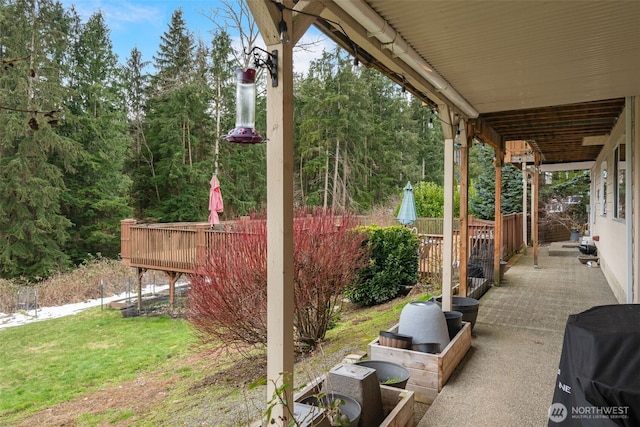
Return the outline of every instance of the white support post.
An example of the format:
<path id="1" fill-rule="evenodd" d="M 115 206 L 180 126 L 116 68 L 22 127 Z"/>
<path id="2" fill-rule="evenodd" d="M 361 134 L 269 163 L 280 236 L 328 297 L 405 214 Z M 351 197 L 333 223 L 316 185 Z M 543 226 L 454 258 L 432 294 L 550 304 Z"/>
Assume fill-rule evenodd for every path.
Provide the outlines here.
<path id="1" fill-rule="evenodd" d="M 443 311 L 451 311 L 452 307 L 453 268 L 453 235 L 454 191 L 454 139 L 445 139 L 444 156 L 444 216 L 443 231 L 444 235 L 443 248 L 443 272 L 442 295 L 442 307 Z"/>
<path id="2" fill-rule="evenodd" d="M 539 215 L 538 208 L 539 186 L 540 153 L 536 151 L 531 188 L 532 202 L 531 206 L 532 218 L 531 222 L 532 224 L 532 235 L 533 257 L 533 267 L 538 269 L 538 252 L 539 248 L 538 243 L 538 227 Z"/>
<path id="3" fill-rule="evenodd" d="M 448 118 L 447 122 L 452 124 L 452 125 L 442 124 L 444 139 L 444 208 L 443 237 L 443 254 L 442 311 L 451 311 L 452 307 L 453 267 L 453 233 L 454 201 L 454 140 L 458 125 L 454 125 L 453 115 L 446 105 L 439 106 L 441 116 Z"/>
<path id="4" fill-rule="evenodd" d="M 273 399 L 277 393 L 287 404 L 275 406 L 271 417 L 277 425 L 289 425 L 290 416 L 293 412 L 292 397 L 293 393 L 294 351 L 293 316 L 294 308 L 293 249 L 293 145 L 294 138 L 293 123 L 293 93 L 292 48 L 291 42 L 267 46 L 267 51 L 278 50 L 278 87 L 272 87 L 270 78 L 267 78 L 267 168 L 267 347 L 267 400 Z M 285 11 L 285 15 L 290 19 L 290 14 Z"/>
<path id="5" fill-rule="evenodd" d="M 640 199 L 638 186 L 640 185 L 640 96 L 633 96 L 633 103 L 634 108 L 633 119 L 633 126 L 632 130 L 633 138 L 631 142 L 632 148 L 632 155 L 629 161 L 633 163 L 632 182 L 626 186 L 630 189 L 632 200 L 633 229 L 635 234 L 640 228 Z M 633 303 L 637 304 L 640 303 L 640 238 L 634 235 L 633 248 Z"/>
<path id="6" fill-rule="evenodd" d="M 294 375 L 294 283 L 293 260 L 293 218 L 294 214 L 293 193 L 294 116 L 293 111 L 293 63 L 292 50 L 294 45 L 314 21 L 313 16 L 318 15 L 324 7 L 320 2 L 281 0 L 277 2 L 270 0 L 250 0 L 247 4 L 265 42 L 267 52 L 277 51 L 277 86 L 273 86 L 272 76 L 267 76 L 267 210 L 267 402 L 274 403 L 267 425 L 278 425 L 287 426 L 292 424 Z M 306 14 L 298 13 L 294 23 L 291 10 L 295 8 L 299 12 L 306 10 Z M 288 29 L 288 37 L 282 37 L 282 20 Z"/>

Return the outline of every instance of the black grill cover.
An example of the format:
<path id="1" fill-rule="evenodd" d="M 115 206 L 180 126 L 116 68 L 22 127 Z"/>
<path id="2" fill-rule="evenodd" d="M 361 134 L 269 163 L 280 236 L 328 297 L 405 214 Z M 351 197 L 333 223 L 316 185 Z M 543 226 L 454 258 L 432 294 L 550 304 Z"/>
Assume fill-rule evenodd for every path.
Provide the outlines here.
<path id="1" fill-rule="evenodd" d="M 565 330 L 563 346 L 552 404 L 549 410 L 549 426 L 640 426 L 640 304 L 613 305 L 597 306 L 578 314 L 569 316 Z"/>

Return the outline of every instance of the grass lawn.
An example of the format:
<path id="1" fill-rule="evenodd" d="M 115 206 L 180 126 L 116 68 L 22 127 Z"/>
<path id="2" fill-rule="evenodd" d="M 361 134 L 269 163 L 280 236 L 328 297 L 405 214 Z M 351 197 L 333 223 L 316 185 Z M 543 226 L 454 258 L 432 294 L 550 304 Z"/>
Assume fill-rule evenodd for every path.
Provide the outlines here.
<path id="1" fill-rule="evenodd" d="M 99 425 L 155 426 L 192 425 L 246 425 L 245 420 L 259 414 L 265 402 L 264 390 L 257 390 L 253 396 L 247 394 L 248 385 L 262 373 L 265 366 L 227 355 L 200 349 L 188 321 L 166 317 L 144 317 L 122 318 L 120 311 L 97 308 L 72 316 L 0 330 L 0 419 L 3 425 L 48 425 L 51 408 L 65 416 L 65 421 L 56 421 L 56 425 L 94 426 Z M 384 305 L 367 308 L 351 308 L 344 311 L 334 328 L 328 331 L 326 339 L 315 353 L 302 359 L 295 368 L 314 375 L 323 373 L 350 352 L 366 352 L 368 343 L 382 330 L 387 329 L 398 321 L 401 310 L 407 302 L 430 297 L 427 293 L 397 299 Z M 96 409 L 96 400 L 114 400 L 110 406 Z M 155 383 L 160 383 L 155 394 L 145 394 Z M 296 382 L 305 381 L 305 374 L 296 372 Z M 132 401 L 146 401 L 147 405 L 129 406 Z M 116 396 L 122 388 L 129 388 L 128 395 Z M 130 389 L 135 382 L 140 382 L 139 388 Z"/>
<path id="2" fill-rule="evenodd" d="M 0 419 L 8 422 L 68 400 L 89 391 L 131 379 L 142 372 L 161 369 L 174 358 L 188 353 L 194 340 L 193 334 L 187 322 L 166 317 L 150 317 L 122 318 L 120 310 L 107 310 L 93 309 L 76 315 L 0 330 L 0 404 Z"/>

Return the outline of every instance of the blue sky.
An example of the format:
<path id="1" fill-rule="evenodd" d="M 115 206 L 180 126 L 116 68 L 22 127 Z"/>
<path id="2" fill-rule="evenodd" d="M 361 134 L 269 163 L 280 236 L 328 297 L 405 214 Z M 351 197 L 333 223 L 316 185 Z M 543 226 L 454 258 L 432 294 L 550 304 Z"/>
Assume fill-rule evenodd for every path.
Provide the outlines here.
<path id="1" fill-rule="evenodd" d="M 151 61 L 159 46 L 161 35 L 168 30 L 168 26 L 173 12 L 180 7 L 183 9 L 183 17 L 190 31 L 208 43 L 216 26 L 207 16 L 211 16 L 216 8 L 220 7 L 220 2 L 215 0 L 60 0 L 65 7 L 73 5 L 84 22 L 95 12 L 102 11 L 107 25 L 111 32 L 111 38 L 115 52 L 119 58 L 120 62 L 124 63 L 129 56 L 132 49 L 136 46 L 142 53 L 144 61 Z M 320 56 L 323 47 L 331 50 L 334 45 L 313 28 L 303 37 L 303 41 L 319 41 L 318 47 L 314 48 L 312 52 L 296 50 L 294 54 L 294 68 L 296 72 L 305 72 L 310 61 Z"/>

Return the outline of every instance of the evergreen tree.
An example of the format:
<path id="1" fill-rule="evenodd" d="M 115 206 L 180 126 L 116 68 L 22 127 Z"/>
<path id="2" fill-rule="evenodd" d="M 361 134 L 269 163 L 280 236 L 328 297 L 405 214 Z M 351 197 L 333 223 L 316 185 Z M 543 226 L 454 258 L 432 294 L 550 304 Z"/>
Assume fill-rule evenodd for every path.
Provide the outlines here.
<path id="1" fill-rule="evenodd" d="M 495 216 L 495 169 L 493 165 L 494 154 L 493 149 L 481 146 L 475 146 L 474 149 L 479 150 L 478 155 L 479 163 L 483 165 L 483 172 L 478 176 L 477 181 L 473 185 L 475 192 L 470 195 L 469 203 L 470 213 L 482 219 L 494 220 Z M 516 169 L 511 165 L 505 165 L 502 169 L 502 185 L 501 212 L 503 215 L 522 211 L 522 177 L 521 172 Z"/>
<path id="2" fill-rule="evenodd" d="M 440 185 L 444 185 L 444 137 L 442 131 L 442 126 L 438 116 L 432 109 L 423 105 L 422 101 L 416 98 L 412 98 L 411 103 L 412 117 L 414 121 L 414 128 L 417 133 L 418 145 L 417 160 L 419 164 L 420 172 L 419 180 L 434 183 Z"/>
<path id="3" fill-rule="evenodd" d="M 210 65 L 209 76 L 210 86 L 213 90 L 211 108 L 212 115 L 215 121 L 215 129 L 213 134 L 214 154 L 214 173 L 218 173 L 220 158 L 220 144 L 221 140 L 220 136 L 224 134 L 227 129 L 233 127 L 233 120 L 234 109 L 230 108 L 235 101 L 234 82 L 234 75 L 235 67 L 232 58 L 231 36 L 224 30 L 219 29 L 214 34 L 210 51 L 211 67 Z"/>
<path id="4" fill-rule="evenodd" d="M 0 115 L 0 217 L 0 276 L 33 279 L 44 277 L 69 266 L 69 256 L 63 252 L 71 222 L 61 214 L 61 198 L 65 189 L 64 174 L 74 170 L 81 148 L 72 140 L 58 134 L 55 128 L 63 115 L 64 83 L 67 76 L 65 64 L 72 21 L 59 3 L 48 0 L 17 0 L 3 5 L 0 17 L 0 50 L 4 58 L 24 58 L 0 76 L 0 96 L 3 106 L 14 110 Z M 20 111 L 36 112 L 27 115 Z"/>
<path id="5" fill-rule="evenodd" d="M 415 182 L 428 175 L 436 182 L 442 182 L 443 158 L 442 132 L 436 118 L 434 128 L 428 126 L 432 112 L 418 101 L 409 97 L 394 83 L 373 69 L 358 69 L 354 74 L 350 58 L 337 49 L 331 52 L 324 52 L 321 58 L 311 63 L 309 73 L 298 82 L 296 97 L 296 195 L 302 204 L 349 209 L 355 211 L 365 211 L 377 205 L 384 205 L 410 180 Z"/>
<path id="6" fill-rule="evenodd" d="M 360 76 L 366 90 L 364 107 L 352 106 L 358 109 L 363 109 L 365 113 L 362 117 L 360 136 L 358 143 L 360 163 L 364 165 L 363 171 L 354 187 L 354 191 L 358 196 L 357 200 L 363 209 L 369 209 L 376 205 L 383 205 L 389 197 L 405 186 L 407 180 L 415 181 L 419 179 L 419 167 L 417 159 L 421 142 L 417 133 L 416 123 L 413 119 L 410 100 L 401 88 L 374 69 L 365 69 Z"/>
<path id="7" fill-rule="evenodd" d="M 155 69 L 157 73 L 154 80 L 154 91 L 159 94 L 171 91 L 170 89 L 179 88 L 187 84 L 190 80 L 190 74 L 194 59 L 194 41 L 192 33 L 189 31 L 183 17 L 183 12 L 182 8 L 177 8 L 172 15 L 168 30 L 161 37 L 161 41 L 157 55 L 153 57 Z"/>
<path id="8" fill-rule="evenodd" d="M 350 60 L 337 48 L 331 52 L 323 52 L 322 58 L 312 64 L 308 77 L 302 82 L 299 97 L 301 101 L 299 141 L 296 148 L 298 159 L 300 192 L 304 197 L 303 203 L 338 209 L 347 209 L 354 204 L 353 191 L 358 180 L 353 178 L 361 165 L 356 165 L 360 159 L 357 145 L 363 140 L 362 125 L 364 120 L 366 96 L 366 85 L 359 85 L 358 76 L 352 72 Z"/>
<path id="9" fill-rule="evenodd" d="M 384 205 L 388 200 L 404 188 L 407 181 L 416 182 L 429 176 L 436 182 L 442 182 L 443 155 L 441 127 L 437 126 L 429 127 L 429 118 L 433 113 L 419 101 L 406 93 L 397 85 L 375 70 L 369 69 L 362 71 L 362 79 L 368 91 L 366 95 L 368 102 L 362 126 L 364 130 L 358 147 L 362 147 L 362 163 L 367 165 L 367 175 L 362 176 L 356 188 L 367 188 L 367 193 L 358 199 L 362 207 L 367 209 L 379 205 Z"/>
<path id="10" fill-rule="evenodd" d="M 85 153 L 73 174 L 66 175 L 67 189 L 64 194 L 64 214 L 74 225 L 65 251 L 76 262 L 84 260 L 89 254 L 99 252 L 108 257 L 116 257 L 120 250 L 120 220 L 131 215 L 129 204 L 130 179 L 124 174 L 123 169 L 130 142 L 127 133 L 127 110 L 118 73 L 117 58 L 113 52 L 108 30 L 101 13 L 95 13 L 81 28 L 76 42 L 72 48 L 73 54 L 70 73 L 71 90 L 65 109 L 68 113 L 61 133 L 81 144 Z"/>
<path id="11" fill-rule="evenodd" d="M 329 52 L 323 51 L 320 59 L 311 62 L 307 76 L 300 83 L 299 88 L 296 92 L 297 110 L 296 118 L 297 122 L 296 130 L 297 134 L 296 143 L 297 191 L 302 205 L 328 207 L 330 148 L 329 139 L 333 131 L 330 115 L 333 111 L 337 99 L 327 88 L 327 81 L 333 80 L 334 72 L 333 59 Z"/>
<path id="12" fill-rule="evenodd" d="M 521 212 L 523 207 L 522 200 L 523 193 L 522 192 L 522 172 L 510 164 L 506 164 L 502 169 L 502 178 L 503 182 L 501 204 L 501 213 L 504 215 Z"/>
<path id="13" fill-rule="evenodd" d="M 157 72 L 152 81 L 151 92 L 147 105 L 145 134 L 153 157 L 153 175 L 143 187 L 147 194 L 155 193 L 156 198 L 148 201 L 148 205 L 141 207 L 145 216 L 161 222 L 186 221 L 201 221 L 207 218 L 208 197 L 212 166 L 210 151 L 204 144 L 209 143 L 204 136 L 211 120 L 207 114 L 211 96 L 205 77 L 206 68 L 200 59 L 207 55 L 203 52 L 196 52 L 192 36 L 183 19 L 181 8 L 173 12 L 168 30 L 162 36 L 158 54 L 153 58 Z"/>
<path id="14" fill-rule="evenodd" d="M 131 141 L 129 160 L 126 168 L 132 181 L 132 187 L 130 199 L 134 209 L 134 215 L 138 218 L 143 216 L 144 207 L 151 205 L 152 201 L 158 197 L 157 186 L 149 185 L 155 176 L 153 153 L 145 136 L 145 108 L 148 97 L 150 82 L 150 75 L 145 72 L 145 68 L 150 65 L 150 61 L 143 61 L 141 52 L 134 47 L 122 70 L 123 87 L 124 87 L 129 119 L 129 133 Z"/>

